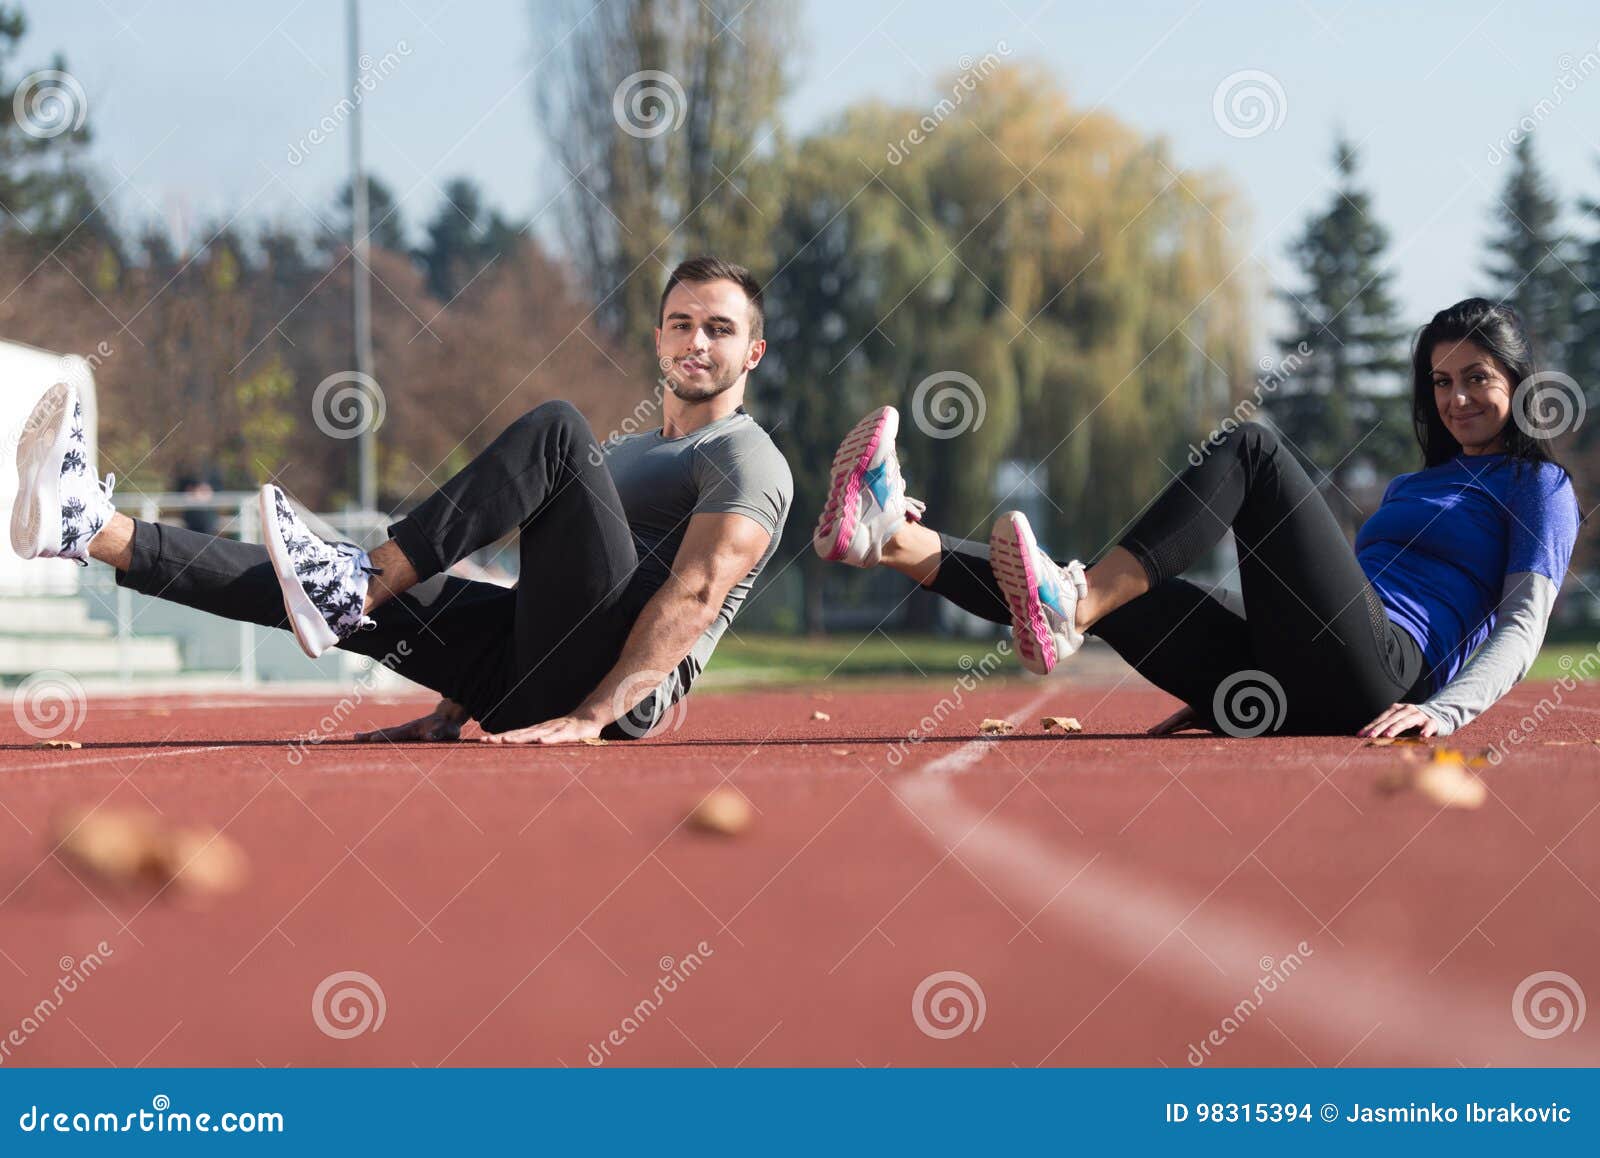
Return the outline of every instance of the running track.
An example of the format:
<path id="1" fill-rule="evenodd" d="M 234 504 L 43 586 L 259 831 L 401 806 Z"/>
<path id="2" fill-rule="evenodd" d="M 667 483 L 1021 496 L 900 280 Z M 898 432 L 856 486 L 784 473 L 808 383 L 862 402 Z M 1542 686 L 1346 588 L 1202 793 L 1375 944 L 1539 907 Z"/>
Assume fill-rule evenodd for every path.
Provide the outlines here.
<path id="1" fill-rule="evenodd" d="M 1442 810 L 1418 795 L 1382 796 L 1374 786 L 1402 754 L 1344 739 L 1145 738 L 1139 733 L 1177 705 L 1155 690 L 991 678 L 894 765 L 889 747 L 952 690 L 939 679 L 874 689 L 696 694 L 675 730 L 640 744 L 534 750 L 473 744 L 375 747 L 326 742 L 294 764 L 287 741 L 315 727 L 332 701 L 219 695 L 90 701 L 73 751 L 38 751 L 8 718 L 0 763 L 0 1039 L 52 992 L 63 956 L 78 960 L 104 939 L 114 954 L 2 1060 L 5 1065 L 587 1065 L 614 1029 L 606 1065 L 1186 1065 L 1214 1029 L 1207 1065 L 1564 1065 L 1600 1063 L 1600 1015 L 1548 1039 L 1519 1030 L 1512 997 L 1523 978 L 1557 970 L 1600 999 L 1600 746 L 1600 688 L 1581 689 L 1485 776 L 1491 796 L 1479 811 Z M 100 885 L 52 851 L 50 819 L 67 805 L 139 808 L 223 829 L 249 854 L 253 876 L 241 893 L 203 905 Z M 382 1026 L 344 1039 L 320 1031 L 311 1007 L 319 982 L 345 970 L 367 974 L 383 993 Z M 964 973 L 983 994 L 983 1024 L 946 1038 L 921 1031 L 912 997 L 926 977 Z M 680 823 L 701 796 L 726 781 L 758 809 L 749 830 L 733 838 L 698 833 Z M 1450 743 L 1466 749 L 1494 744 L 1549 687 L 1529 683 Z M 400 721 L 430 700 L 366 700 L 348 718 L 351 728 Z M 700 969 L 651 1006 L 659 975 L 700 952 Z M 1300 968 L 1266 993 L 1257 984 L 1303 942 Z M 1041 735 L 1045 714 L 1082 718 L 1083 735 Z M 1016 719 L 1015 735 L 975 739 L 982 717 Z"/>

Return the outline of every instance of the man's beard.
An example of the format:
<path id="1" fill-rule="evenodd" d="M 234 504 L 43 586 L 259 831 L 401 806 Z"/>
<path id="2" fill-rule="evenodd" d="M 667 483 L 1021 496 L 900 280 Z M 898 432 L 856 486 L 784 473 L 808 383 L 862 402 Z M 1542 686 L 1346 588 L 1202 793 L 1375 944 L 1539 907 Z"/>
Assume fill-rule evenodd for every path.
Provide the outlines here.
<path id="1" fill-rule="evenodd" d="M 742 369 L 718 366 L 708 381 L 687 382 L 680 377 L 675 364 L 672 371 L 664 376 L 665 387 L 684 402 L 699 403 L 712 399 L 731 388 L 739 379 Z"/>

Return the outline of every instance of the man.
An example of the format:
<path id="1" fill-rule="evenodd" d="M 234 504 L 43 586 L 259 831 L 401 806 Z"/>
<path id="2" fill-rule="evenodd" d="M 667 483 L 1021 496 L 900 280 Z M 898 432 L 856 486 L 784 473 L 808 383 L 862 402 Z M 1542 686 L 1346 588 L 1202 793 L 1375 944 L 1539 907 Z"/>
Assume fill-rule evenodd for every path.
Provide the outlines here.
<path id="1" fill-rule="evenodd" d="M 792 497 L 792 477 L 780 452 L 742 406 L 747 380 L 765 353 L 762 288 L 745 268 L 711 256 L 679 264 L 663 291 L 654 341 L 664 381 L 661 428 L 599 444 L 577 409 L 565 402 L 546 403 L 517 420 L 464 469 L 389 531 L 392 537 L 372 552 L 319 539 L 306 528 L 279 487 L 267 483 L 261 493 L 265 546 L 214 538 L 117 514 L 110 504 L 112 477 L 98 484 L 88 463 L 76 394 L 65 384 L 54 387 L 36 409 L 18 451 L 19 493 L 11 540 L 22 557 L 95 558 L 118 568 L 118 584 L 230 618 L 290 629 L 313 658 L 332 646 L 377 658 L 444 697 L 430 715 L 359 739 L 456 740 L 463 722 L 475 718 L 494 741 L 549 744 L 644 735 L 688 690 L 777 546 Z M 519 528 L 520 578 L 511 590 L 445 575 L 450 565 Z"/>

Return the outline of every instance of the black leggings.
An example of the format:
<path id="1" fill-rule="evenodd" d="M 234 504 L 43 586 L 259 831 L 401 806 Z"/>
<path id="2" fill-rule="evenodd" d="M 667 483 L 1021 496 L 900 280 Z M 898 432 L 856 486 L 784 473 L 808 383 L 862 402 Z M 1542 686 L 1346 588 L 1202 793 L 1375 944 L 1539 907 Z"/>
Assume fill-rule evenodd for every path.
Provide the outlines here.
<path id="1" fill-rule="evenodd" d="M 488 448 L 389 531 L 418 572 L 419 584 L 371 613 L 377 627 L 357 632 L 339 646 L 344 650 L 381 660 L 400 674 L 463 705 L 488 732 L 502 732 L 571 712 L 614 666 L 631 627 L 659 582 L 645 578 L 620 498 L 590 429 L 578 410 L 562 401 L 544 404 L 513 423 Z M 287 629 L 283 597 L 264 546 L 200 534 L 180 527 L 135 521 L 132 565 L 116 582 L 143 593 L 236 620 Z M 520 577 L 513 590 L 441 574 L 451 565 L 519 527 Z M 639 735 L 645 728 L 611 726 L 603 734 L 617 740 Z"/>
<path id="2" fill-rule="evenodd" d="M 1249 422 L 1226 434 L 1201 462 L 1179 474 L 1120 542 L 1146 569 L 1151 590 L 1099 620 L 1088 632 L 1103 639 L 1149 681 L 1185 701 L 1209 727 L 1233 734 L 1351 734 L 1395 702 L 1417 702 L 1428 695 L 1426 665 L 1416 639 L 1390 620 L 1340 526 L 1304 470 L 1269 428 Z M 939 572 L 929 587 L 970 612 L 1000 624 L 1011 620 L 989 564 L 988 546 L 943 536 Z M 1241 594 L 1203 588 L 1176 576 L 1202 558 L 1231 526 L 1238 546 Z"/>

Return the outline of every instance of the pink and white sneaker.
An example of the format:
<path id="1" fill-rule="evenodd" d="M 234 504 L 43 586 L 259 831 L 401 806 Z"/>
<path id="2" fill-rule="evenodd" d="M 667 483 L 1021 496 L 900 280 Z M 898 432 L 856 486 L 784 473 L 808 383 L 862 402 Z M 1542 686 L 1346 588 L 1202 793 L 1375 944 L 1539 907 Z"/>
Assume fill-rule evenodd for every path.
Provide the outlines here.
<path id="1" fill-rule="evenodd" d="M 1039 548 L 1026 517 L 1019 512 L 1007 512 L 993 525 L 990 540 L 992 570 L 1011 610 L 1015 643 L 1020 661 L 1027 670 L 1043 676 L 1083 644 L 1083 634 L 1074 626 L 1077 600 L 1087 596 L 1087 579 L 1082 563 L 1076 560 L 1060 566 Z"/>
<path id="2" fill-rule="evenodd" d="M 813 535 L 813 547 L 822 558 L 859 567 L 871 567 L 880 563 L 885 543 L 906 523 L 920 521 L 926 504 L 907 495 L 894 448 L 899 418 L 896 408 L 887 405 L 868 414 L 847 435 L 833 459 L 829 496 Z"/>

